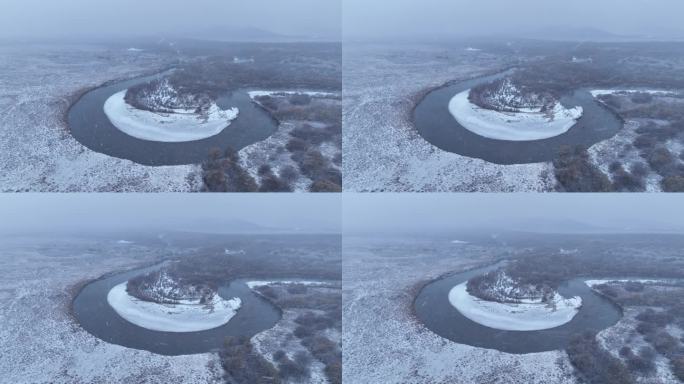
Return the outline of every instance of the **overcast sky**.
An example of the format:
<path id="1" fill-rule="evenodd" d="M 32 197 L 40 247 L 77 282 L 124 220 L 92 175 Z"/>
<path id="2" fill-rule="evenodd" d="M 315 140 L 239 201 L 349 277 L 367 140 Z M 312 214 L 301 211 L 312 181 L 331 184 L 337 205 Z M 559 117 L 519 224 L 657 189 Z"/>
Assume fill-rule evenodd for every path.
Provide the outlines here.
<path id="1" fill-rule="evenodd" d="M 253 27 L 287 35 L 339 37 L 341 30 L 341 0 L 118 0 L 112 1 L 90 0 L 0 0 L 0 37 L 38 37 L 133 35 L 151 35 L 184 34 L 194 31 L 214 30 L 220 27 Z"/>
<path id="2" fill-rule="evenodd" d="M 562 232 L 566 230 L 570 232 L 684 232 L 684 206 L 681 195 L 673 194 L 473 194 L 421 194 L 345 194 L 343 205 L 344 231 L 352 233 L 367 232 L 409 232 L 426 233 L 443 232 L 452 230 L 484 228 L 488 229 Z"/>
<path id="3" fill-rule="evenodd" d="M 245 221 L 264 227 L 290 230 L 296 229 L 302 232 L 339 232 L 341 228 L 340 196 L 336 194 L 0 194 L 0 233 L 65 231 L 148 230 L 181 230 L 221 232 L 221 223 L 232 227 L 239 226 Z"/>
<path id="4" fill-rule="evenodd" d="M 466 34 L 470 35 L 515 34 L 553 27 L 586 28 L 598 28 L 619 34 L 667 34 L 674 30 L 681 31 L 684 12 L 684 2 L 680 0 L 577 0 L 567 1 L 543 0 L 344 0 L 344 33 L 346 37 L 369 36 L 402 36 L 420 34 Z"/>

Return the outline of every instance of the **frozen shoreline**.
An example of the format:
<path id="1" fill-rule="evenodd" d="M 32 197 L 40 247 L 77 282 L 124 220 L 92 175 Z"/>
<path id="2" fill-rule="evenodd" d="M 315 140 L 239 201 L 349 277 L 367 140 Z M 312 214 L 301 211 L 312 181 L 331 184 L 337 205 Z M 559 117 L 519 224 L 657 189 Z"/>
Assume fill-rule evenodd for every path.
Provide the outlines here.
<path id="1" fill-rule="evenodd" d="M 212 307 L 196 302 L 182 302 L 178 304 L 162 304 L 144 301 L 140 300 L 129 295 L 126 290 L 126 282 L 112 288 L 107 296 L 108 303 L 118 314 L 126 320 L 138 326 L 155 331 L 170 332 L 196 332 L 216 328 L 225 324 L 236 314 L 241 305 L 241 301 L 238 297 L 226 300 L 216 295 L 211 303 Z"/>
<path id="2" fill-rule="evenodd" d="M 665 281 L 663 279 L 657 280 L 659 279 L 593 279 L 591 280 L 585 280 L 585 284 L 592 289 L 600 285 L 610 283 L 626 283 L 631 282 L 645 284 L 652 284 L 661 282 Z"/>
<path id="3" fill-rule="evenodd" d="M 512 141 L 528 141 L 545 139 L 557 136 L 566 132 L 575 125 L 576 121 L 582 116 L 583 111 L 582 107 L 566 108 L 559 103 L 555 105 L 552 116 L 538 111 L 528 110 L 515 113 L 494 111 L 481 108 L 470 102 L 468 98 L 470 91 L 469 89 L 454 96 L 449 103 L 449 110 L 452 116 L 466 129 L 481 136 L 493 139 Z"/>
<path id="4" fill-rule="evenodd" d="M 677 92 L 673 91 L 661 90 L 637 89 L 596 89 L 589 91 L 595 99 L 596 98 L 605 95 L 622 94 L 620 93 L 631 94 L 643 93 L 655 96 L 676 96 Z"/>
<path id="5" fill-rule="evenodd" d="M 330 283 L 319 281 L 307 281 L 285 280 L 274 280 L 270 281 L 249 281 L 245 283 L 249 288 L 253 290 L 258 287 L 272 285 L 300 285 L 316 287 L 325 286 L 329 285 Z"/>
<path id="6" fill-rule="evenodd" d="M 578 312 L 582 304 L 581 297 L 564 298 L 557 294 L 554 299 L 555 310 L 543 303 L 502 303 L 486 301 L 477 298 L 467 293 L 467 281 L 452 288 L 449 294 L 449 302 L 465 317 L 475 322 L 490 328 L 511 331 L 531 331 L 555 328 L 571 321 Z"/>
<path id="7" fill-rule="evenodd" d="M 212 105 L 205 116 L 196 113 L 192 110 L 175 110 L 171 113 L 158 113 L 137 109 L 125 102 L 126 89 L 113 95 L 107 99 L 103 107 L 105 113 L 113 125 L 124 133 L 142 140 L 162 142 L 184 142 L 200 140 L 217 135 L 230 125 L 232 121 L 236 119 L 239 113 L 238 107 L 225 110 L 221 110 L 216 104 Z"/>
<path id="8" fill-rule="evenodd" d="M 293 91 L 289 90 L 283 91 L 264 91 L 262 90 L 258 91 L 254 90 L 247 92 L 250 98 L 254 100 L 259 97 L 269 96 L 286 95 L 304 95 L 312 97 L 320 97 L 324 98 L 329 97 L 338 97 L 340 94 L 330 92 L 312 91 Z"/>

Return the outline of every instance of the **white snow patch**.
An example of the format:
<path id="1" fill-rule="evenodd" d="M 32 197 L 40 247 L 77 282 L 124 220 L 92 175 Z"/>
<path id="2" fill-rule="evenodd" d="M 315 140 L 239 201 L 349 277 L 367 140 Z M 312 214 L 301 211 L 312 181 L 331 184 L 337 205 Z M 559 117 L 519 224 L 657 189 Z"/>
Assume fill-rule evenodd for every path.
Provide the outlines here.
<path id="1" fill-rule="evenodd" d="M 137 109 L 125 102 L 126 90 L 114 94 L 104 103 L 104 112 L 115 127 L 129 135 L 144 140 L 162 142 L 186 142 L 204 139 L 218 134 L 230 125 L 233 120 L 237 118 L 239 111 L 237 107 L 226 110 L 220 109 L 216 104 L 212 104 L 206 114 L 200 114 L 188 109 L 176 109 L 171 113 L 158 113 Z"/>
<path id="2" fill-rule="evenodd" d="M 555 104 L 553 111 L 545 112 L 530 109 L 519 112 L 506 112 L 484 109 L 470 102 L 468 98 L 470 90 L 466 90 L 453 97 L 449 103 L 449 110 L 453 117 L 466 129 L 481 136 L 493 139 L 513 141 L 525 141 L 545 139 L 563 134 L 569 130 L 583 114 L 583 108 L 579 106 L 572 108 L 566 108 L 559 103 Z"/>
<path id="3" fill-rule="evenodd" d="M 254 58 L 248 58 L 234 57 L 233 59 L 233 63 L 236 64 L 240 64 L 253 63 L 255 62 Z"/>
<path id="4" fill-rule="evenodd" d="M 452 240 L 451 243 L 454 244 L 468 244 L 468 242 L 467 241 L 457 240 Z"/>
<path id="5" fill-rule="evenodd" d="M 651 90 L 643 89 L 645 90 L 635 89 L 598 89 L 590 91 L 590 92 L 594 98 L 604 95 L 623 94 L 642 93 L 646 93 L 651 95 L 660 96 L 676 96 L 677 94 L 676 92 L 663 90 Z"/>
<path id="6" fill-rule="evenodd" d="M 585 280 L 585 284 L 591 288 L 604 284 L 613 283 L 619 283 L 636 282 L 644 284 L 653 284 L 662 282 L 662 280 L 650 279 L 594 279 L 592 280 Z"/>
<path id="7" fill-rule="evenodd" d="M 132 241 L 124 240 L 119 240 L 118 239 L 117 244 L 127 245 L 128 244 L 133 244 L 133 242 Z"/>
<path id="8" fill-rule="evenodd" d="M 471 52 L 477 52 L 482 50 L 477 48 L 472 47 L 468 47 L 464 50 Z"/>
<path id="9" fill-rule="evenodd" d="M 241 301 L 238 297 L 226 300 L 216 295 L 210 303 L 202 304 L 197 301 L 182 301 L 178 304 L 162 304 L 140 300 L 128 294 L 126 290 L 127 283 L 122 283 L 112 288 L 108 294 L 107 300 L 111 307 L 124 319 L 138 326 L 155 331 L 170 332 L 194 332 L 212 329 L 224 325 L 234 316 L 241 305 Z"/>
<path id="10" fill-rule="evenodd" d="M 485 326 L 496 329 L 514 331 L 530 331 L 554 328 L 562 325 L 572 320 L 581 307 L 582 301 L 580 297 L 564 298 L 556 293 L 552 305 L 544 303 L 502 303 L 482 300 L 471 295 L 467 291 L 467 281 L 454 287 L 449 293 L 449 301 L 459 312 L 469 319 Z"/>
<path id="11" fill-rule="evenodd" d="M 325 286 L 329 285 L 329 283 L 318 281 L 303 281 L 285 280 L 279 281 L 250 281 L 245 283 L 250 289 L 254 289 L 258 287 L 264 286 L 275 285 L 294 285 L 319 286 Z"/>
<path id="12" fill-rule="evenodd" d="M 246 252 L 242 249 L 236 250 L 226 249 L 228 248 L 224 249 L 224 254 L 227 255 L 244 255 Z"/>
<path id="13" fill-rule="evenodd" d="M 144 50 L 142 49 L 137 48 L 133 47 L 130 47 L 132 48 L 128 48 L 127 51 L 132 52 L 141 52 Z"/>
<path id="14" fill-rule="evenodd" d="M 329 92 L 307 91 L 249 91 L 248 94 L 253 101 L 256 97 L 271 96 L 278 96 L 301 95 L 307 95 L 313 97 L 335 97 L 339 95 L 339 94 Z"/>

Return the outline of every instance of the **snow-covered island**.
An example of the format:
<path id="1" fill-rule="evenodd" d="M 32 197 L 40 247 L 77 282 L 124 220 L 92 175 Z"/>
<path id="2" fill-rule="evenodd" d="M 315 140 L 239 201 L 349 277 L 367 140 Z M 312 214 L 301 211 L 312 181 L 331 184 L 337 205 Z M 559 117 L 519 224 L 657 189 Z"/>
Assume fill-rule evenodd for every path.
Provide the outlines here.
<path id="1" fill-rule="evenodd" d="M 561 135 L 574 126 L 583 113 L 583 108 L 579 106 L 567 108 L 557 100 L 546 95 L 542 96 L 523 94 L 509 79 L 495 82 L 492 90 L 478 93 L 479 90 L 469 89 L 454 96 L 449 103 L 449 111 L 459 124 L 468 130 L 481 136 L 493 139 L 512 141 L 528 141 L 545 139 Z M 474 97 L 485 99 L 486 103 L 479 103 L 473 102 Z"/>
<path id="2" fill-rule="evenodd" d="M 129 135 L 142 140 L 162 142 L 186 142 L 204 139 L 219 134 L 237 118 L 239 111 L 236 107 L 225 110 L 221 109 L 214 101 L 206 97 L 194 97 L 180 94 L 166 79 L 152 83 L 142 90 L 134 90 L 142 95 L 131 97 L 129 89 L 116 93 L 107 99 L 104 105 L 104 111 L 108 118 L 115 127 Z M 139 102 L 131 104 L 132 99 Z M 139 104 L 146 105 L 141 109 Z"/>
<path id="3" fill-rule="evenodd" d="M 571 321 L 578 312 L 583 302 L 580 297 L 564 298 L 558 292 L 543 288 L 521 285 L 502 271 L 497 271 L 486 275 L 486 287 L 476 295 L 468 281 L 458 285 L 451 289 L 448 295 L 449 301 L 463 316 L 475 322 L 490 328 L 511 331 L 531 331 L 555 328 Z"/>
<path id="4" fill-rule="evenodd" d="M 164 272 L 151 275 L 153 283 L 143 288 L 152 294 L 153 299 L 143 299 L 132 294 L 128 281 L 115 286 L 108 292 L 107 299 L 110 306 L 124 319 L 138 326 L 155 331 L 170 332 L 195 332 L 217 328 L 227 323 L 237 312 L 241 305 L 241 300 L 236 297 L 227 300 L 221 297 L 214 291 L 209 291 L 205 289 L 181 288 Z"/>

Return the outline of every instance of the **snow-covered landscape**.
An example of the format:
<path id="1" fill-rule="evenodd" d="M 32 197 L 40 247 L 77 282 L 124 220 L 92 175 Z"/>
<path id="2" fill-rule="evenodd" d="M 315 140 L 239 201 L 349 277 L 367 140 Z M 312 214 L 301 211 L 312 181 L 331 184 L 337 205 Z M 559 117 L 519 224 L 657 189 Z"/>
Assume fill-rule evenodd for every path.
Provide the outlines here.
<path id="1" fill-rule="evenodd" d="M 341 165 L 341 139 L 315 144 L 317 160 L 319 151 L 329 165 L 320 171 L 305 169 L 299 173 L 299 164 L 283 153 L 284 147 L 296 133 L 305 141 L 318 133 L 306 131 L 313 128 L 341 130 L 339 106 L 341 95 L 330 84 L 340 83 L 339 60 L 334 61 L 335 44 L 320 46 L 300 45 L 290 52 L 276 53 L 250 45 L 234 45 L 227 49 L 250 52 L 262 58 L 259 62 L 233 63 L 232 57 L 221 57 L 222 51 L 210 51 L 201 43 L 171 45 L 161 41 L 140 50 L 131 50 L 115 45 L 34 44 L 22 45 L 3 42 L 0 46 L 0 85 L 0 164 L 0 191 L 102 192 L 194 192 L 207 189 L 201 163 L 209 160 L 214 145 L 221 151 L 246 149 L 238 162 L 259 180 L 258 169 L 262 166 L 273 167 L 275 176 L 291 182 L 293 191 L 308 191 L 314 182 L 324 178 L 320 173 L 334 174 Z M 136 85 L 109 95 L 97 109 L 121 136 L 155 145 L 148 151 L 120 143 L 96 120 L 91 128 L 82 114 L 94 107 L 86 102 L 79 112 L 78 135 L 69 126 L 71 108 L 91 92 L 125 81 L 155 75 L 153 83 Z M 218 101 L 228 90 L 253 89 L 252 98 L 269 96 L 288 98 L 302 95 L 315 99 L 304 114 L 291 111 L 290 116 L 275 120 L 274 113 L 252 101 L 253 108 L 244 109 L 227 101 L 222 104 Z M 283 56 L 298 54 L 324 58 L 311 64 L 294 62 L 285 64 Z M 175 159 L 172 152 L 181 148 L 187 150 L 193 161 Z M 199 71 L 193 65 L 210 67 L 200 80 L 191 77 Z M 220 57 L 211 59 L 193 52 L 187 53 L 191 48 Z M 292 84 L 291 89 L 283 91 L 256 91 L 260 89 L 282 89 Z M 166 154 L 156 153 L 166 143 Z M 96 111 L 88 118 L 99 119 Z M 262 114 L 261 119 L 251 116 L 256 113 Z M 189 70 L 182 70 L 183 65 L 192 66 Z M 281 168 L 289 168 L 282 174 L 278 173 Z M 331 188 L 320 185 L 313 189 Z M 293 166 L 298 175 L 289 171 Z"/>
<path id="2" fill-rule="evenodd" d="M 159 264 L 172 255 L 172 260 L 195 257 L 201 245 L 197 240 L 174 239 L 177 245 L 161 245 L 155 237 L 135 234 L 136 242 L 123 243 L 105 236 L 95 239 L 83 236 L 28 237 L 22 236 L 2 237 L 1 262 L 5 266 L 3 278 L 0 282 L 0 303 L 7 309 L 0 314 L 3 326 L 0 332 L 0 340 L 6 351 L 0 357 L 1 380 L 16 383 L 94 383 L 98 382 L 119 383 L 143 382 L 154 383 L 224 383 L 226 372 L 221 353 L 213 352 L 168 356 L 109 343 L 84 330 L 75 314 L 72 301 L 86 285 L 123 272 Z M 281 383 L 328 383 L 332 368 L 326 367 L 335 352 L 340 354 L 341 323 L 336 310 L 331 310 L 330 304 L 340 300 L 340 281 L 267 279 L 248 281 L 248 289 L 283 308 L 276 325 L 247 339 L 255 349 L 257 358 L 272 363 L 276 371 L 283 369 Z M 114 286 L 103 300 L 103 305 L 110 305 L 120 316 L 139 327 L 163 333 L 179 334 L 202 331 L 227 323 L 240 312 L 241 299 L 212 296 L 210 300 L 201 303 L 196 299 L 176 300 L 178 294 L 187 295 L 188 290 L 178 290 L 163 273 L 165 284 L 155 284 L 167 299 L 174 300 L 173 304 L 139 300 L 126 291 L 126 282 Z M 322 319 L 331 322 L 329 327 L 314 331 L 315 338 L 300 333 L 300 329 L 308 329 Z M 303 375 L 288 376 L 290 367 L 282 367 L 296 362 Z M 297 250 L 296 240 L 290 245 Z M 284 352 L 288 358 L 279 357 Z"/>
<path id="3" fill-rule="evenodd" d="M 582 115 L 582 107 L 567 108 L 559 103 L 555 104 L 552 110 L 543 111 L 538 108 L 522 109 L 515 112 L 501 111 L 481 108 L 469 101 L 470 89 L 454 96 L 448 106 L 450 112 L 463 127 L 477 134 L 485 137 L 499 140 L 520 141 L 528 141 L 545 139 L 560 135 L 568 131 Z"/>
<path id="4" fill-rule="evenodd" d="M 482 50 L 474 52 L 434 45 L 404 45 L 354 44 L 345 44 L 343 119 L 344 150 L 343 179 L 345 191 L 441 192 L 548 191 L 554 187 L 553 166 L 548 163 L 501 165 L 444 151 L 430 144 L 415 131 L 411 118 L 412 110 L 426 92 L 449 82 L 469 79 L 503 70 L 509 65 L 508 58 Z"/>
<path id="5" fill-rule="evenodd" d="M 477 51 L 440 43 L 409 44 L 349 43 L 345 47 L 344 149 L 344 185 L 348 191 L 475 192 L 578 191 L 591 192 L 627 191 L 676 191 L 682 189 L 680 117 L 681 90 L 676 72 L 683 64 L 678 53 L 682 46 L 674 44 L 657 47 L 658 53 L 639 51 L 638 44 L 600 44 L 589 60 L 567 64 L 566 55 L 584 57 L 585 48 L 563 43 L 545 43 L 546 57 L 525 53 L 527 49 L 536 50 L 522 41 L 484 43 Z M 471 102 L 472 89 L 456 92 L 443 107 L 462 127 L 483 138 L 523 145 L 548 139 L 549 160 L 542 161 L 521 159 L 520 163 L 506 163 L 505 150 L 517 153 L 516 146 L 494 148 L 503 160 L 494 162 L 485 161 L 487 141 L 474 141 L 470 146 L 485 154 L 469 157 L 444 149 L 450 143 L 439 143 L 441 133 L 434 133 L 429 142 L 415 124 L 415 110 L 431 93 L 486 76 L 508 73 L 502 84 L 523 83 L 519 88 L 502 86 L 493 101 L 500 102 L 489 109 Z M 591 109 L 560 103 L 564 96 L 591 105 Z M 525 89 L 527 93 L 539 92 L 539 99 L 516 97 L 515 89 Z M 425 124 L 448 124 L 442 115 Z M 615 98 L 609 105 L 603 99 L 607 97 Z M 634 88 L 624 87 L 629 83 L 640 84 Z M 570 52 L 583 51 L 583 56 Z"/>
<path id="6" fill-rule="evenodd" d="M 517 331 L 530 331 L 554 328 L 569 322 L 577 313 L 582 303 L 581 297 L 564 298 L 557 292 L 547 303 L 540 300 L 528 300 L 516 303 L 489 301 L 481 299 L 470 294 L 467 290 L 467 283 L 463 283 L 454 287 L 449 293 L 449 302 L 462 314 L 469 319 L 478 323 L 494 329 Z"/>
<path id="7" fill-rule="evenodd" d="M 4 309 L 0 314 L 0 342 L 4 347 L 4 353 L 0 357 L 0 369 L 2 381 L 16 383 L 94 383 L 98 382 L 121 383 L 144 381 L 151 383 L 222 383 L 219 356 L 210 353 L 180 356 L 164 356 L 141 350 L 132 349 L 104 342 L 82 329 L 70 313 L 72 297 L 83 284 L 104 274 L 135 268 L 158 262 L 168 254 L 166 249 L 141 245 L 121 245 L 112 240 L 97 240 L 80 237 L 53 238 L 15 237 L 11 238 L 3 237 L 0 257 L 3 268 L 3 277 L 0 281 L 0 303 Z"/>
<path id="8" fill-rule="evenodd" d="M 262 107 L 272 112 L 279 120 L 279 129 L 267 139 L 240 150 L 238 154 L 241 162 L 252 177 L 259 180 L 259 169 L 265 165 L 269 165 L 276 176 L 283 180 L 287 180 L 293 192 L 320 191 L 341 191 L 342 144 L 341 135 L 341 93 L 313 91 L 287 91 L 248 91 L 250 98 Z M 314 161 L 322 163 L 325 171 L 310 171 L 303 167 L 304 160 L 300 152 L 319 153 Z M 328 188 L 319 190 L 316 183 L 320 178 L 320 172 L 329 174 L 321 181 L 327 181 Z M 318 111 L 332 111 L 332 113 L 324 113 L 328 118 L 312 121 L 310 117 Z M 304 106 L 292 105 L 291 100 L 302 97 L 310 102 Z M 313 139 L 307 140 L 300 132 L 308 131 Z M 292 143 L 299 143 L 300 148 Z"/>
<path id="9" fill-rule="evenodd" d="M 155 112 L 138 109 L 126 103 L 125 98 L 127 89 L 111 96 L 104 104 L 104 110 L 113 125 L 128 135 L 144 140 L 166 142 L 184 142 L 204 139 L 218 134 L 230 125 L 231 121 L 238 117 L 239 109 L 235 108 L 224 110 L 220 108 L 214 103 L 209 106 L 208 110 L 198 113 L 196 109 L 176 109 L 166 112 Z"/>
<path id="10" fill-rule="evenodd" d="M 97 153 L 86 148 L 70 135 L 65 120 L 67 110 L 76 97 L 85 90 L 115 79 L 124 79 L 158 71 L 167 65 L 170 58 L 163 54 L 148 52 L 130 52 L 124 49 L 93 45 L 12 45 L 2 44 L 0 48 L 0 154 L 0 191 L 7 192 L 36 191 L 51 192 L 95 192 L 110 191 L 133 192 L 190 191 L 198 190 L 202 184 L 199 165 L 151 167 Z"/>
<path id="11" fill-rule="evenodd" d="M 583 383 L 590 377 L 589 383 L 676 383 L 681 372 L 681 362 L 678 357 L 682 347 L 680 314 L 682 281 L 671 277 L 684 275 L 678 249 L 684 240 L 681 235 L 550 234 L 513 232 L 492 234 L 472 232 L 469 244 L 453 244 L 449 235 L 416 233 L 411 235 L 350 236 L 344 239 L 344 326 L 360 331 L 344 333 L 344 380 L 353 383 L 377 382 L 398 383 L 483 383 L 504 379 L 508 383 Z M 501 352 L 513 343 L 541 344 L 559 337 L 567 337 L 566 341 L 544 352 Z M 548 254 L 552 248 L 576 250 L 572 253 Z M 593 273 L 618 277 L 589 279 L 584 277 Z M 556 280 L 566 282 L 555 291 Z M 487 347 L 478 347 L 483 339 L 488 339 Z M 499 298 L 484 301 L 483 295 Z M 620 276 L 647 276 L 639 279 Z M 450 283 L 470 279 L 455 286 Z M 436 306 L 454 306 L 445 310 Z"/>
<path id="12" fill-rule="evenodd" d="M 399 238 L 345 238 L 344 255 L 343 319 L 346 329 L 356 330 L 344 333 L 344 382 L 353 383 L 381 382 L 386 383 L 477 383 L 490 382 L 505 377 L 507 383 L 578 383 L 567 356 L 562 350 L 520 355 L 504 353 L 493 349 L 482 349 L 452 342 L 433 333 L 416 319 L 412 308 L 415 295 L 426 283 L 439 277 L 447 271 L 462 271 L 493 263 L 499 252 L 506 250 L 477 245 L 454 245 L 447 238 L 405 237 Z"/>
<path id="13" fill-rule="evenodd" d="M 126 290 L 127 282 L 113 287 L 107 295 L 107 300 L 109 304 L 121 317 L 138 326 L 155 331 L 168 332 L 196 332 L 215 328 L 225 324 L 234 316 L 241 306 L 241 300 L 238 298 L 224 299 L 217 295 L 212 296 L 207 302 L 202 303 L 198 300 L 181 300 L 177 303 L 159 303 L 141 300 L 129 294 Z"/>

